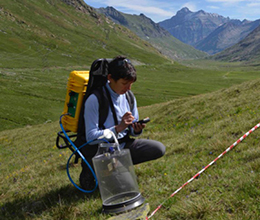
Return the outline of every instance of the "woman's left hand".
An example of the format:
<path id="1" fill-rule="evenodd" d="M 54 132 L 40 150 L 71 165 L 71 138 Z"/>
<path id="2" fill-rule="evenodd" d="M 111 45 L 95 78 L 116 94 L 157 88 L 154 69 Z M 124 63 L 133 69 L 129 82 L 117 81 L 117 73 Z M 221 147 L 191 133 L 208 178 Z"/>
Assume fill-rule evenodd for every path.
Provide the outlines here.
<path id="1" fill-rule="evenodd" d="M 134 131 L 136 134 L 141 133 L 142 129 L 144 129 L 146 125 L 147 124 L 143 124 L 135 122 L 135 123 L 132 124 L 132 126 L 134 130 Z"/>

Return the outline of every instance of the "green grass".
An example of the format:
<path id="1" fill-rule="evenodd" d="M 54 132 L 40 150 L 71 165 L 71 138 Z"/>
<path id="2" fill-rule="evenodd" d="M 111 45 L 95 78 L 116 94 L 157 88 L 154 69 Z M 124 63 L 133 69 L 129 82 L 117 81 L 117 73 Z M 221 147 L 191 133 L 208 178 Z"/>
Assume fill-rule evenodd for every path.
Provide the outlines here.
<path id="1" fill-rule="evenodd" d="M 257 67 L 238 67 L 233 64 L 227 64 L 223 67 L 222 63 L 207 61 L 186 61 L 187 68 L 164 57 L 147 42 L 143 41 L 130 31 L 124 27 L 111 23 L 101 16 L 96 16 L 94 11 L 86 6 L 84 13 L 60 1 L 52 0 L 47 1 L 15 0 L 14 2 L 6 1 L 0 3 L 1 25 L 0 30 L 0 87 L 1 91 L 0 102 L 0 131 L 31 125 L 40 124 L 57 120 L 63 109 L 66 91 L 67 79 L 72 70 L 88 70 L 90 65 L 95 59 L 105 57 L 112 58 L 119 54 L 126 54 L 136 65 L 138 73 L 138 80 L 133 87 L 139 106 L 144 106 L 167 101 L 178 98 L 196 95 L 213 91 L 259 77 Z"/>
<path id="2" fill-rule="evenodd" d="M 48 1 L 42 0 L 38 1 L 32 0 L 16 0 L 12 2 L 8 1 L 0 3 L 1 10 L 0 13 L 1 17 L 0 38 L 0 55 L 1 59 L 0 64 L 0 68 L 39 68 L 46 69 L 54 67 L 79 66 L 83 66 L 87 65 L 98 57 L 113 57 L 119 54 L 128 55 L 130 59 L 134 53 L 136 59 L 140 61 L 152 62 L 156 61 L 160 63 L 165 62 L 165 57 L 161 56 L 150 44 L 142 40 L 126 28 L 111 23 L 101 16 L 97 15 L 95 11 L 86 5 L 82 10 L 76 10 L 79 6 L 75 1 L 75 7 L 70 6 L 59 0 L 52 0 Z"/>
<path id="3" fill-rule="evenodd" d="M 178 98 L 196 95 L 218 90 L 222 88 L 226 88 L 232 85 L 241 83 L 246 80 L 251 80 L 259 77 L 258 71 L 244 71 L 225 69 L 216 70 L 207 68 L 202 69 L 202 68 L 187 67 L 180 65 L 165 64 L 167 65 L 142 66 L 138 68 L 138 81 L 134 84 L 133 89 L 138 99 L 142 106 L 167 101 Z"/>
<path id="4" fill-rule="evenodd" d="M 0 130 L 11 129 L 28 125 L 39 124 L 51 121 L 55 121 L 59 116 L 63 108 L 66 91 L 67 79 L 71 71 L 76 70 L 88 69 L 91 64 L 95 59 L 107 57 L 112 58 L 120 54 L 126 55 L 137 63 L 145 64 L 156 63 L 161 64 L 167 62 L 167 59 L 159 54 L 150 44 L 142 40 L 126 28 L 111 23 L 102 16 L 97 16 L 96 12 L 86 5 L 79 10 L 74 9 L 79 7 L 75 1 L 75 8 L 59 0 L 40 1 L 28 0 L 1 1 L 0 6 L 1 25 L 0 30 L 0 86 L 2 94 L 0 98 L 0 120 L 1 126 Z"/>
<path id="5" fill-rule="evenodd" d="M 193 181 L 172 198 L 168 198 L 173 192 L 214 159 L 246 132 L 259 122 L 260 104 L 259 100 L 260 80 L 254 80 L 225 89 L 214 92 L 170 101 L 165 103 L 139 108 L 141 117 L 150 116 L 151 120 L 142 137 L 162 141 L 167 147 L 166 155 L 160 159 L 135 166 L 140 190 L 153 211 L 160 203 L 164 202 L 163 207 L 155 214 L 154 219 L 259 219 L 260 215 L 259 196 L 259 174 L 260 170 L 259 135 L 259 130 L 255 131 L 242 142 Z M 1 180 L 0 215 L 4 219 L 106 219 L 110 217 L 101 213 L 102 202 L 98 191 L 90 195 L 82 193 L 73 187 L 66 174 L 65 165 L 68 158 L 71 153 L 69 150 L 58 150 L 55 146 L 56 132 L 60 130 L 58 121 L 46 124 L 31 126 L 0 132 L 1 159 L 0 163 L 1 173 Z M 80 165 L 71 165 L 70 170 L 74 179 L 78 184 L 78 176 L 80 172 Z"/>
<path id="6" fill-rule="evenodd" d="M 89 70 L 88 66 L 77 66 L 73 67 L 55 67 L 46 69 L 38 68 L 26 68 L 0 69 L 0 86 L 2 94 L 0 98 L 0 121 L 2 125 L 0 130 L 10 129 L 54 121 L 58 119 L 63 110 L 65 100 L 67 83 L 70 72 L 74 70 Z M 161 65 L 157 64 L 136 66 L 137 69 L 138 79 L 132 88 L 137 98 L 138 106 L 145 106 L 168 101 L 175 99 L 211 92 L 250 80 L 259 78 L 259 72 L 253 69 L 248 69 L 248 71 L 233 69 L 203 69 L 181 66 L 183 65 L 166 63 Z"/>

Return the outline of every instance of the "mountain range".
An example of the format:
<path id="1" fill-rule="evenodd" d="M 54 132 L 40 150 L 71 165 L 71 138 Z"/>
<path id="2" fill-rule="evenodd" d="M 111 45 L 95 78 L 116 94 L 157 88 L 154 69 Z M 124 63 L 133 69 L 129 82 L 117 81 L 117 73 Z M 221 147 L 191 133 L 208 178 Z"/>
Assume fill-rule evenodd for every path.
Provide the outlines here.
<path id="1" fill-rule="evenodd" d="M 196 49 L 207 52 L 209 54 L 215 54 L 237 43 L 242 40 L 256 28 L 260 25 L 260 19 L 253 21 L 233 19 L 227 18 L 220 15 L 206 12 L 202 10 L 196 12 L 192 12 L 186 7 L 176 13 L 176 15 L 171 18 L 161 22 L 158 24 L 178 39 L 187 44 L 194 46 Z"/>
<path id="2" fill-rule="evenodd" d="M 213 55 L 222 51 L 234 45 L 242 40 L 256 28 L 260 25 L 260 19 L 253 21 L 233 19 L 227 18 L 220 15 L 206 12 L 202 10 L 196 12 L 192 12 L 186 7 L 177 12 L 176 15 L 171 18 L 161 22 L 157 23 L 154 22 L 143 14 L 135 15 L 126 14 L 118 11 L 112 7 L 105 8 L 96 9 L 98 12 L 103 14 L 116 23 L 124 26 L 136 33 L 140 37 L 145 40 L 150 42 L 155 47 L 160 50 L 164 54 L 175 59 L 177 58 L 184 59 L 194 58 L 194 54 L 198 59 L 206 54 L 199 54 L 189 47 L 185 46 L 181 42 L 193 47 L 199 51 L 203 51 L 210 55 Z M 174 38 L 169 38 L 169 33 L 170 33 Z"/>
<path id="3" fill-rule="evenodd" d="M 259 64 L 260 54 L 260 26 L 259 26 L 245 38 L 241 41 L 233 46 L 228 48 L 224 51 L 220 53 L 215 55 L 214 58 L 218 60 L 229 61 L 233 62 L 236 61 L 249 61 L 254 62 Z"/>
<path id="4" fill-rule="evenodd" d="M 187 44 L 182 42 L 173 36 L 167 31 L 158 24 L 157 24 L 143 14 L 137 15 L 132 15 L 123 13 L 119 11 L 112 7 L 102 8 L 96 9 L 99 13 L 103 14 L 117 24 L 125 26 L 136 34 L 141 38 L 149 42 L 163 54 L 175 60 L 182 59 L 195 59 L 205 57 L 206 53 L 202 52 Z"/>
<path id="5" fill-rule="evenodd" d="M 260 32 L 252 30 L 259 25 L 259 20 L 253 21 L 244 21 L 234 20 L 221 16 L 200 11 L 195 13 L 186 8 L 181 9 L 177 14 L 166 22 L 175 21 L 175 28 L 179 17 L 183 19 L 183 37 L 193 45 L 190 45 L 173 36 L 159 23 L 154 22 L 143 14 L 137 15 L 126 14 L 118 11 L 111 7 L 95 9 L 88 5 L 82 0 L 41 0 L 34 2 L 27 0 L 16 0 L 15 5 L 8 1 L 4 1 L 0 3 L 1 24 L 0 29 L 0 52 L 1 58 L 0 67 L 6 68 L 15 66 L 20 67 L 39 66 L 46 68 L 51 66 L 76 65 L 82 66 L 92 61 L 97 57 L 107 57 L 122 53 L 128 56 L 135 56 L 136 63 L 151 62 L 161 62 L 168 59 L 176 60 L 191 59 L 200 59 L 208 56 L 204 51 L 213 54 L 217 51 L 222 51 L 213 59 L 229 60 L 233 61 L 240 60 L 259 60 L 259 45 L 257 40 Z M 234 49 L 236 53 L 230 52 L 230 50 L 222 50 L 227 47 Z M 238 41 L 237 50 L 232 46 Z M 203 49 L 196 49 L 196 45 Z M 234 54 L 244 54 L 240 56 Z"/>

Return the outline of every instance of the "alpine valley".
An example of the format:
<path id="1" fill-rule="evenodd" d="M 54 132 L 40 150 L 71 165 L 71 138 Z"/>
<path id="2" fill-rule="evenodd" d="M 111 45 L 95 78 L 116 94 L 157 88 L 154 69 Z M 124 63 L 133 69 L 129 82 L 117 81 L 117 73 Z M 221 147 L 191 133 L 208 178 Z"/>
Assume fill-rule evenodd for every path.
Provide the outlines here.
<path id="1" fill-rule="evenodd" d="M 136 15 L 131 15 L 120 12 L 110 6 L 106 8 L 99 8 L 97 11 L 104 14 L 115 22 L 128 28 L 134 32 L 140 37 L 149 41 L 158 47 L 158 42 L 161 38 L 161 44 L 166 46 L 162 48 L 168 48 L 165 52 L 168 56 L 170 53 L 172 57 L 194 57 L 193 54 L 200 55 L 193 51 L 192 55 L 187 55 L 184 51 L 188 50 L 182 44 L 182 52 L 177 54 L 171 54 L 172 48 L 176 48 L 176 39 L 188 45 L 192 46 L 198 50 L 203 51 L 211 55 L 215 54 L 224 50 L 227 48 L 232 46 L 242 40 L 256 28 L 260 25 L 260 19 L 253 21 L 233 19 L 216 14 L 206 12 L 202 10 L 196 12 L 192 12 L 186 7 L 177 12 L 176 15 L 168 19 L 158 23 L 154 23 L 151 19 L 147 18 L 144 14 Z M 168 32 L 175 38 L 170 38 Z M 180 47 L 179 41 L 177 47 Z"/>

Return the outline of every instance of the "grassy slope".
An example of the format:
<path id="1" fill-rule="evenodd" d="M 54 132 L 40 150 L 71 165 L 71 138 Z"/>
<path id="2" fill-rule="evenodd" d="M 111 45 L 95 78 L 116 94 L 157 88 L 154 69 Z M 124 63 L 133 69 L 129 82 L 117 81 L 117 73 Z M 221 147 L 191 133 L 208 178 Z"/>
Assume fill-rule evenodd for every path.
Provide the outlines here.
<path id="1" fill-rule="evenodd" d="M 135 166 L 141 193 L 149 203 L 152 211 L 178 188 L 221 153 L 241 136 L 259 122 L 260 102 L 258 98 L 260 94 L 260 80 L 253 80 L 233 87 L 202 95 L 175 100 L 161 104 L 157 104 L 150 107 L 140 107 L 140 117 L 150 116 L 152 120 L 148 125 L 142 137 L 162 141 L 167 147 L 166 155 L 159 160 Z M 1 180 L 0 215 L 5 219 L 104 219 L 108 217 L 101 214 L 101 200 L 98 191 L 91 195 L 85 195 L 74 188 L 66 176 L 65 165 L 70 154 L 68 150 L 57 150 L 55 146 L 56 131 L 60 130 L 58 122 L 0 132 L 1 159 L 0 163 L 1 173 Z M 256 131 L 201 175 L 172 198 L 167 200 L 153 219 L 259 219 L 260 215 L 259 186 L 260 159 L 259 150 L 259 130 Z M 81 166 L 70 165 L 73 178 L 77 182 Z"/>
<path id="2" fill-rule="evenodd" d="M 2 94 L 0 97 L 0 122 L 2 125 L 0 130 L 11 129 L 28 125 L 40 124 L 52 121 L 56 121 L 59 117 L 63 109 L 65 100 L 67 80 L 70 72 L 75 69 L 80 70 L 89 68 L 75 67 L 67 67 L 62 68 L 52 68 L 45 70 L 39 68 L 17 69 L 1 69 L 0 87 Z M 253 70 L 247 72 L 239 70 L 235 71 L 231 69 L 212 70 L 187 67 L 176 64 L 148 65 L 137 66 L 138 78 L 137 82 L 133 86 L 133 90 L 137 98 L 138 106 L 144 106 L 169 101 L 177 98 L 190 96 L 210 92 L 249 80 L 258 78 L 258 72 Z"/>
<path id="3" fill-rule="evenodd" d="M 247 67 L 244 70 L 243 67 L 229 67 L 222 63 L 222 64 L 209 61 L 194 61 L 196 66 L 191 65 L 188 67 L 176 64 L 175 65 L 169 64 L 159 65 L 141 66 L 137 68 L 138 72 L 138 81 L 132 86 L 138 101 L 140 107 L 161 102 L 163 102 L 182 97 L 186 97 L 218 90 L 222 88 L 226 88 L 232 85 L 239 84 L 245 81 L 259 78 L 258 70 Z M 211 68 L 215 66 L 215 68 Z"/>
<path id="4" fill-rule="evenodd" d="M 184 99 L 172 101 L 162 106 L 158 105 L 150 109 L 144 110 L 144 115 L 156 115 L 153 120 L 147 136 L 153 138 L 162 140 L 168 147 L 166 156 L 152 167 L 158 171 L 152 170 L 154 178 L 148 177 L 142 181 L 141 186 L 149 181 L 149 186 L 144 188 L 144 192 L 153 192 L 154 196 L 149 196 L 150 201 L 159 203 L 161 200 L 157 198 L 161 195 L 165 198 L 171 194 L 168 191 L 172 192 L 180 186 L 215 158 L 240 137 L 259 122 L 259 107 L 260 103 L 257 97 L 259 92 L 260 81 L 256 80 L 212 93 Z M 259 143 L 259 129 L 212 167 L 191 184 L 188 188 L 174 198 L 168 201 L 158 217 L 158 219 L 170 219 L 174 216 L 177 219 L 259 219 L 260 212 L 259 199 L 257 196 L 259 193 L 259 171 L 260 166 Z M 147 166 L 145 171 L 142 170 L 142 174 L 150 170 Z M 149 191 L 149 187 L 156 186 L 153 190 Z"/>
<path id="5" fill-rule="evenodd" d="M 0 3 L 1 25 L 0 30 L 0 87 L 1 91 L 0 102 L 0 116 L 1 130 L 10 129 L 57 120 L 63 108 L 66 91 L 67 78 L 72 70 L 87 70 L 95 59 L 102 57 L 113 57 L 119 54 L 126 54 L 136 64 L 142 64 L 137 67 L 138 79 L 133 88 L 137 98 L 139 106 L 143 106 L 166 101 L 181 97 L 194 95 L 217 90 L 247 80 L 258 77 L 257 72 L 249 71 L 244 72 L 225 69 L 205 69 L 187 68 L 176 63 L 170 65 L 168 60 L 163 57 L 150 45 L 139 38 L 134 34 L 124 27 L 112 24 L 101 16 L 97 17 L 91 8 L 85 8 L 85 13 L 65 4 L 60 1 L 50 1 L 15 0 L 14 2 L 6 1 Z M 213 65 L 212 61 L 208 61 L 207 66 Z"/>
<path id="6" fill-rule="evenodd" d="M 139 38 L 127 29 L 123 27 L 109 23 L 103 16 L 96 16 L 94 11 L 86 6 L 84 13 L 60 1 L 48 1 L 16 0 L 1 2 L 0 5 L 1 23 L 0 30 L 0 87 L 1 91 L 0 102 L 0 116 L 1 130 L 9 129 L 23 126 L 29 124 L 37 124 L 52 120 L 56 120 L 62 109 L 66 90 L 67 79 L 71 71 L 75 70 L 89 69 L 89 67 L 94 60 L 101 57 L 113 57 L 119 54 L 124 54 L 137 63 L 163 63 L 168 61 L 163 57 L 150 45 Z"/>
<path id="7" fill-rule="evenodd" d="M 0 67 L 3 68 L 27 68 L 31 67 L 35 68 L 45 68 L 59 66 L 83 66 L 91 62 L 98 57 L 113 57 L 118 54 L 124 54 L 130 56 L 135 55 L 135 59 L 144 62 L 144 56 L 147 63 L 154 62 L 156 59 L 158 63 L 165 62 L 165 58 L 159 55 L 159 52 L 146 42 L 143 41 L 127 29 L 117 25 L 112 24 L 102 16 L 97 15 L 95 11 L 86 5 L 84 10 L 77 10 L 73 7 L 66 4 L 59 0 L 51 1 L 40 0 L 40 1 L 27 0 L 23 1 L 19 0 L 13 2 L 7 1 L 0 3 L 1 22 L 0 41 L 1 60 Z"/>

